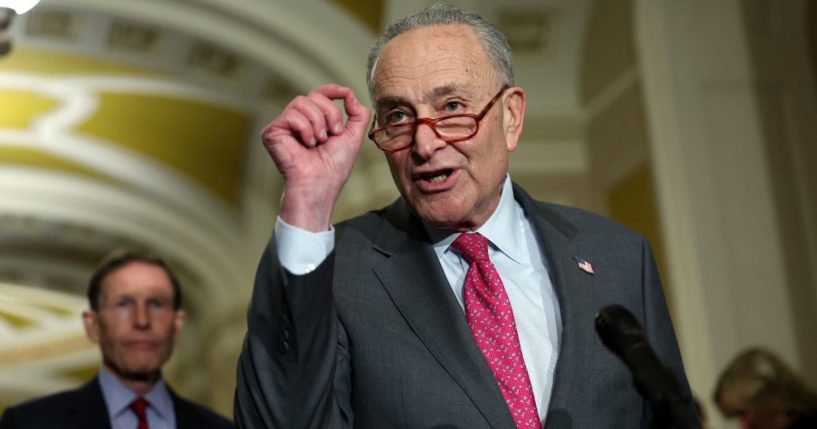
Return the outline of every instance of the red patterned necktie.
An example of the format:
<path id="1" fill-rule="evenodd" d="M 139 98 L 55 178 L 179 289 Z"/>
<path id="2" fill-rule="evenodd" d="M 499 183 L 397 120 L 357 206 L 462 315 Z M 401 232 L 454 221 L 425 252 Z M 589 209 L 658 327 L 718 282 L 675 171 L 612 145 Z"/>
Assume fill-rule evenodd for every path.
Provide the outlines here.
<path id="1" fill-rule="evenodd" d="M 149 429 L 147 419 L 146 412 L 148 404 L 147 400 L 141 397 L 139 397 L 131 403 L 130 407 L 136 415 L 138 419 L 138 424 L 136 429 Z"/>
<path id="2" fill-rule="evenodd" d="M 539 418 L 529 377 L 522 354 L 515 321 L 508 296 L 498 272 L 488 256 L 488 239 L 477 233 L 463 233 L 452 243 L 452 247 L 460 253 L 469 264 L 464 283 L 464 303 L 467 323 L 477 344 L 485 358 L 496 380 L 500 390 L 510 410 L 517 428 L 541 428 L 541 422 Z"/>

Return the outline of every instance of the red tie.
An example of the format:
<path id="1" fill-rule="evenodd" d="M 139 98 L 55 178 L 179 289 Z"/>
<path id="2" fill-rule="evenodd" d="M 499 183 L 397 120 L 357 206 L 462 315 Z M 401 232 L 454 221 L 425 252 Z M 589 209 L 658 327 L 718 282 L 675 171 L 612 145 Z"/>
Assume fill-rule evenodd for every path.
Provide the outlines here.
<path id="1" fill-rule="evenodd" d="M 464 303 L 467 322 L 474 338 L 495 377 L 500 390 L 510 410 L 517 428 L 541 428 L 541 422 L 539 418 L 529 377 L 522 354 L 512 308 L 503 283 L 495 267 L 488 257 L 488 240 L 478 233 L 463 233 L 452 243 L 452 247 L 460 253 L 469 264 L 464 283 Z"/>
<path id="2" fill-rule="evenodd" d="M 147 419 L 146 412 L 148 404 L 147 400 L 141 397 L 139 397 L 131 403 L 130 407 L 134 412 L 137 416 L 138 420 L 138 424 L 136 429 L 149 429 Z"/>

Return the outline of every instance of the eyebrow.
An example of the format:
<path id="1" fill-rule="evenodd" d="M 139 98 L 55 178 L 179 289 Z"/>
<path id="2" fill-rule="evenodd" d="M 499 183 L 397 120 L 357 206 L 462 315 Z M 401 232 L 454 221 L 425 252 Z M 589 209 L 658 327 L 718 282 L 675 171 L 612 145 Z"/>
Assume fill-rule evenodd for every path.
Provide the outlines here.
<path id="1" fill-rule="evenodd" d="M 114 296 L 110 296 L 108 297 L 114 300 L 127 299 L 131 299 L 135 300 L 142 299 L 148 300 L 155 299 L 166 299 L 173 300 L 173 296 L 166 296 L 162 294 L 147 294 L 147 295 L 136 293 L 124 293 Z"/>
<path id="2" fill-rule="evenodd" d="M 409 104 L 405 98 L 397 96 L 384 96 L 386 97 L 379 98 L 375 100 L 375 109 L 387 109 L 396 106 Z"/>
<path id="3" fill-rule="evenodd" d="M 433 99 L 437 99 L 454 93 L 463 91 L 463 85 L 450 84 L 443 86 L 434 88 L 432 91 L 432 95 Z"/>

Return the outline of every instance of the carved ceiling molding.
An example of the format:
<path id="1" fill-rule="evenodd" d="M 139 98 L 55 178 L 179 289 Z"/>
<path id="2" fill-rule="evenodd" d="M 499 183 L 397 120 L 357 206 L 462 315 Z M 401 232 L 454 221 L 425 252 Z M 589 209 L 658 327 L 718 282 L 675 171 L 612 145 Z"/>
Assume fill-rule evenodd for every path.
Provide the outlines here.
<path id="1" fill-rule="evenodd" d="M 20 17 L 15 24 L 15 43 L 21 47 L 43 49 L 107 59 L 122 65 L 111 70 L 119 74 L 140 74 L 151 73 L 165 78 L 183 81 L 192 86 L 196 86 L 246 109 L 252 109 L 265 100 L 275 102 L 289 98 L 296 89 L 295 84 L 256 60 L 202 33 L 193 33 L 137 18 L 112 14 L 97 10 L 88 10 L 77 3 L 45 2 L 29 13 Z"/>
<path id="2" fill-rule="evenodd" d="M 80 320 L 81 313 L 86 306 L 85 298 L 71 294 L 0 282 L 0 405 L 6 396 L 15 397 L 8 392 L 48 392 L 55 386 L 77 382 L 71 375 L 89 367 L 98 366 L 98 348 L 86 338 Z"/>

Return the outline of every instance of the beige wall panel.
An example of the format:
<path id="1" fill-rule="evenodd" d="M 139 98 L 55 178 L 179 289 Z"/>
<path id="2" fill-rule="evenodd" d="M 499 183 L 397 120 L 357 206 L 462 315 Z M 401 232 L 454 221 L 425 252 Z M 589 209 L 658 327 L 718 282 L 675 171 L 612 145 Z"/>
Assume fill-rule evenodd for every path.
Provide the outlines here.
<path id="1" fill-rule="evenodd" d="M 593 7 L 587 26 L 586 43 L 580 69 L 580 102 L 586 105 L 608 86 L 613 81 L 636 62 L 635 48 L 633 41 L 632 0 L 605 0 L 593 2 Z"/>

